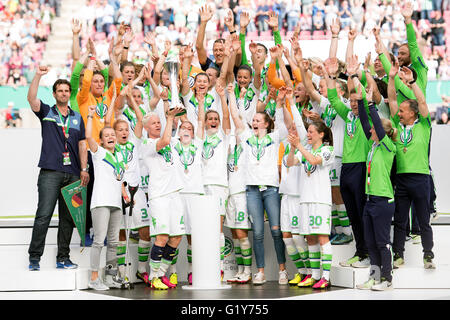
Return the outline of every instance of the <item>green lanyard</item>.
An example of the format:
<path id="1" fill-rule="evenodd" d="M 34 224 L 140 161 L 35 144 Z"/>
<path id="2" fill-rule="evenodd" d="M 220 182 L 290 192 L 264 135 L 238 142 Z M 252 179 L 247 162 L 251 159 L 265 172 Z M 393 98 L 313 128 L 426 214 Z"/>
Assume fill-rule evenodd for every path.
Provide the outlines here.
<path id="1" fill-rule="evenodd" d="M 403 150 L 406 154 L 408 142 L 412 134 L 412 131 L 414 127 L 419 121 L 419 119 L 417 119 L 409 130 L 408 130 L 406 125 L 401 125 L 403 126 L 403 130 L 402 134 L 403 138 L 403 144 L 404 148 Z"/>
<path id="2" fill-rule="evenodd" d="M 210 94 L 207 94 L 204 99 L 204 111 L 206 112 L 211 106 L 214 99 Z M 194 94 L 193 94 L 189 101 L 193 105 L 197 115 L 198 115 L 198 106 L 199 104 L 197 99 Z"/>
<path id="3" fill-rule="evenodd" d="M 212 153 L 211 151 L 221 142 L 220 138 L 216 135 L 212 135 L 214 136 L 206 136 L 206 138 L 203 145 L 203 152 L 205 156 L 206 159 L 208 159 L 212 157 Z"/>
<path id="4" fill-rule="evenodd" d="M 179 142 L 178 142 L 175 147 L 175 149 L 182 158 L 182 162 L 184 166 L 184 169 L 187 170 L 188 164 L 188 160 L 189 160 L 188 156 L 189 154 L 193 157 L 195 156 L 197 148 L 196 148 L 194 144 L 191 143 L 190 145 L 186 147 Z"/>
<path id="5" fill-rule="evenodd" d="M 120 162 L 117 156 L 118 152 L 111 153 L 110 151 L 105 149 L 106 153 L 105 161 L 109 164 L 114 168 L 114 172 L 117 180 L 121 180 L 122 176 L 121 175 L 125 170 L 125 168 L 122 160 Z"/>
<path id="6" fill-rule="evenodd" d="M 61 123 L 61 125 L 64 137 L 66 138 L 64 139 L 68 139 L 69 137 L 70 118 L 70 113 L 68 110 L 68 114 L 65 123 L 64 123 L 62 114 L 59 111 L 57 107 L 56 108 L 57 112 L 59 116 Z"/>
<path id="7" fill-rule="evenodd" d="M 234 162 L 234 166 L 237 166 L 238 162 L 238 161 L 243 150 L 242 146 L 240 145 L 235 145 L 234 150 L 233 156 Z"/>
<path id="8" fill-rule="evenodd" d="M 246 93 L 244 97 L 244 108 L 246 108 L 248 100 L 252 101 L 255 94 L 252 88 L 248 87 Z M 235 87 L 235 96 L 237 100 L 240 98 L 240 89 L 238 85 L 236 86 Z"/>
<path id="9" fill-rule="evenodd" d="M 102 96 L 102 100 L 100 104 L 98 101 L 96 102 L 97 106 L 97 108 L 99 111 L 100 120 L 101 119 L 105 118 L 104 117 L 104 104 L 106 97 L 104 96 Z"/>
<path id="10" fill-rule="evenodd" d="M 256 157 L 258 161 L 259 162 L 261 158 L 263 148 L 264 148 L 271 144 L 272 142 L 272 140 L 269 135 L 266 135 L 260 140 L 258 136 L 254 135 L 247 141 L 253 146 L 256 146 L 256 153 L 257 151 Z"/>
<path id="11" fill-rule="evenodd" d="M 356 121 L 358 117 L 352 113 L 353 115 L 352 119 L 351 120 L 351 126 L 350 137 L 352 138 L 354 135 L 356 128 Z"/>
<path id="12" fill-rule="evenodd" d="M 121 153 L 122 155 L 123 160 L 126 165 L 128 164 L 128 160 L 129 156 L 133 151 L 134 147 L 132 143 L 128 142 L 123 145 L 117 144 L 116 143 L 115 150 Z"/>

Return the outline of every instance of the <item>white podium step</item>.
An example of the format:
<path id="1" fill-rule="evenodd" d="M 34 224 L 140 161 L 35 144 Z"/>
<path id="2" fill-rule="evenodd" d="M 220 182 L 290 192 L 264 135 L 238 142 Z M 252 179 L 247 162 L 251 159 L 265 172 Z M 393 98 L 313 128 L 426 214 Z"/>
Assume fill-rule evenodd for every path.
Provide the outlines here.
<path id="1" fill-rule="evenodd" d="M 37 272 L 28 271 L 28 247 L 31 236 L 31 227 L 9 227 L 1 226 L 0 239 L 0 262 L 0 291 L 35 291 L 58 290 L 75 290 L 86 289 L 88 284 L 90 263 L 90 248 L 81 248 L 78 233 L 74 230 L 71 246 L 71 260 L 78 264 L 79 268 L 75 270 L 56 270 L 56 228 L 50 228 L 46 240 L 46 246 L 41 261 L 41 271 Z M 450 231 L 450 226 L 444 225 L 433 225 L 435 262 L 437 268 L 433 270 L 424 270 L 422 259 L 422 244 L 414 244 L 410 241 L 406 243 L 405 264 L 393 272 L 393 284 L 395 288 L 413 289 L 418 288 L 430 288 L 437 289 L 450 288 L 450 279 L 448 275 L 450 271 L 450 239 L 448 235 Z M 358 284 L 367 280 L 369 269 L 361 269 L 340 267 L 338 263 L 352 257 L 355 251 L 354 242 L 348 245 L 338 246 L 333 246 L 333 258 L 331 272 L 331 282 L 334 286 L 353 288 Z M 269 228 L 267 225 L 265 234 L 266 262 L 265 274 L 268 281 L 278 281 L 278 267 Z M 230 232 L 225 228 L 226 241 L 228 249 L 225 260 L 225 280 L 234 275 L 236 267 Z M 187 275 L 186 242 L 184 236 L 179 248 L 177 268 L 178 278 L 181 282 L 186 281 Z M 135 278 L 138 263 L 137 250 L 137 243 L 130 243 L 131 264 L 130 271 L 130 277 L 132 282 L 140 281 Z M 287 255 L 286 263 L 290 278 L 296 273 L 295 267 Z M 101 266 L 105 265 L 106 248 L 102 250 Z M 256 267 L 254 262 L 252 268 L 256 273 Z M 250 241 L 252 237 L 250 232 Z"/>

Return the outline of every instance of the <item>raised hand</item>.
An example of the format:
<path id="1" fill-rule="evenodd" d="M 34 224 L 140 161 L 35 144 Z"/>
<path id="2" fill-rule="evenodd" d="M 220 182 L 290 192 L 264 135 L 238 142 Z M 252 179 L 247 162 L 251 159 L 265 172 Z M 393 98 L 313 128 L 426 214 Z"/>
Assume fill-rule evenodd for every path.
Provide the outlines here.
<path id="1" fill-rule="evenodd" d="M 127 46 L 133 41 L 134 37 L 134 35 L 131 29 L 129 30 L 124 34 L 123 39 L 125 45 Z"/>
<path id="2" fill-rule="evenodd" d="M 286 92 L 285 97 L 290 101 L 293 97 L 293 88 L 291 87 L 286 87 Z"/>
<path id="3" fill-rule="evenodd" d="M 96 111 L 97 106 L 96 105 L 92 105 L 88 107 L 88 113 L 91 117 L 92 116 L 96 113 Z"/>
<path id="4" fill-rule="evenodd" d="M 324 61 L 324 68 L 327 74 L 335 76 L 337 74 L 339 66 L 338 61 L 336 57 L 332 57 L 334 58 L 329 58 Z"/>
<path id="5" fill-rule="evenodd" d="M 243 99 L 245 97 L 247 90 L 244 86 L 242 89 L 241 87 L 240 94 L 240 99 Z"/>
<path id="6" fill-rule="evenodd" d="M 287 89 L 286 86 L 283 86 L 279 88 L 277 99 L 277 103 L 278 102 L 282 103 L 285 98 L 287 93 Z"/>
<path id="7" fill-rule="evenodd" d="M 249 49 L 252 55 L 256 54 L 257 49 L 258 47 L 257 43 L 255 43 L 252 41 L 249 45 Z"/>
<path id="8" fill-rule="evenodd" d="M 76 19 L 72 19 L 72 32 L 74 35 L 78 35 L 81 31 L 82 25 L 80 21 L 81 20 Z"/>
<path id="9" fill-rule="evenodd" d="M 350 41 L 354 41 L 357 35 L 357 30 L 355 29 L 350 29 L 348 33 L 348 40 Z"/>
<path id="10" fill-rule="evenodd" d="M 275 31 L 278 30 L 278 13 L 277 15 L 274 11 L 270 11 L 268 14 L 269 18 L 268 20 L 266 19 L 265 21 L 269 26 L 271 28 Z"/>
<path id="11" fill-rule="evenodd" d="M 204 5 L 206 6 L 201 7 L 199 11 L 200 18 L 201 22 L 207 22 L 212 18 L 213 14 L 212 10 L 208 5 Z"/>
<path id="12" fill-rule="evenodd" d="M 166 87 L 164 87 L 163 91 L 162 89 L 160 93 L 160 97 L 163 101 L 167 101 L 168 99 L 168 88 Z"/>
<path id="13" fill-rule="evenodd" d="M 224 19 L 224 23 L 226 27 L 227 25 L 228 30 L 230 31 L 234 30 L 234 18 L 233 13 L 231 9 L 229 9 L 228 11 L 227 9 L 227 14 Z"/>
<path id="14" fill-rule="evenodd" d="M 389 75 L 390 78 L 394 78 L 397 74 L 399 70 L 399 64 L 397 58 L 395 58 L 395 60 L 392 65 L 390 70 Z"/>
<path id="15" fill-rule="evenodd" d="M 269 49 L 270 55 L 273 60 L 276 60 L 280 55 L 281 51 L 280 51 L 278 46 L 275 46 Z"/>
<path id="16" fill-rule="evenodd" d="M 155 35 L 151 32 L 149 32 L 145 35 L 144 42 L 146 43 L 153 47 L 156 45 Z"/>
<path id="17" fill-rule="evenodd" d="M 335 18 L 333 21 L 333 22 L 330 27 L 330 30 L 333 36 L 335 36 L 339 35 L 340 29 L 341 29 L 340 20 L 339 18 Z"/>
<path id="18" fill-rule="evenodd" d="M 412 71 L 407 67 L 402 67 L 399 72 L 399 75 L 401 79 L 405 80 L 405 82 L 409 84 L 412 81 L 414 81 L 414 79 Z"/>
<path id="19" fill-rule="evenodd" d="M 218 82 L 215 87 L 216 91 L 220 97 L 223 97 L 225 94 L 225 90 L 224 86 L 223 86 Z"/>
<path id="20" fill-rule="evenodd" d="M 348 59 L 347 64 L 347 73 L 350 75 L 356 74 L 358 71 L 360 63 L 358 61 L 358 57 L 355 55 L 353 55 Z"/>
<path id="21" fill-rule="evenodd" d="M 366 99 L 368 102 L 372 102 L 373 100 L 373 86 L 371 86 L 373 85 L 369 86 L 367 91 L 366 92 Z"/>
<path id="22" fill-rule="evenodd" d="M 250 16 L 248 12 L 242 12 L 240 15 L 240 26 L 241 30 L 245 30 L 250 22 Z"/>
<path id="23" fill-rule="evenodd" d="M 411 22 L 411 18 L 413 13 L 413 6 L 411 2 L 407 1 L 406 1 L 402 7 L 401 9 L 401 13 L 403 16 L 405 20 L 405 23 L 407 23 Z"/>
<path id="24" fill-rule="evenodd" d="M 42 76 L 46 75 L 49 71 L 50 70 L 48 66 L 39 66 L 36 71 L 36 74 L 40 76 Z"/>
<path id="25" fill-rule="evenodd" d="M 126 26 L 124 22 L 122 22 L 119 26 L 118 31 L 118 36 L 120 37 L 124 37 L 122 36 L 126 33 L 127 29 L 127 24 Z"/>
<path id="26" fill-rule="evenodd" d="M 277 95 L 277 91 L 276 88 L 271 86 L 269 90 L 269 91 L 268 95 L 269 99 L 274 100 L 276 100 Z"/>

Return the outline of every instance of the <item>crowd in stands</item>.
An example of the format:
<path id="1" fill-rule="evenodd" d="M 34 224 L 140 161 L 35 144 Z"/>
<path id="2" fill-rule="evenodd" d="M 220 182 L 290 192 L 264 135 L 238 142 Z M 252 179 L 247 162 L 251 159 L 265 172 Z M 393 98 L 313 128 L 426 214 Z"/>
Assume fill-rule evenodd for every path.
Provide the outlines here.
<path id="1" fill-rule="evenodd" d="M 21 86 L 29 84 L 34 75 L 35 68 L 41 59 L 51 30 L 51 21 L 59 12 L 60 1 L 56 0 L 33 0 L 29 1 L 21 0 L 0 0 L 0 85 Z"/>
<path id="2" fill-rule="evenodd" d="M 198 8 L 206 3 L 214 8 L 215 13 L 207 29 L 206 39 L 213 39 L 228 31 L 224 22 L 228 8 L 233 10 L 235 24 L 239 24 L 240 14 L 245 11 L 250 13 L 251 21 L 247 29 L 247 38 L 261 41 L 271 36 L 266 21 L 269 10 L 278 13 L 282 35 L 292 33 L 297 26 L 301 29 L 300 40 L 330 38 L 329 26 L 336 17 L 340 18 L 343 38 L 350 28 L 356 28 L 363 37 L 370 38 L 372 28 L 380 23 L 381 29 L 381 37 L 388 42 L 389 48 L 395 55 L 406 34 L 398 4 L 399 0 L 219 0 L 176 0 L 171 2 L 160 0 L 85 0 L 77 13 L 83 24 L 83 45 L 89 36 L 93 38 L 101 56 L 107 59 L 107 40 L 116 35 L 117 25 L 123 22 L 131 25 L 135 38 L 130 51 L 132 60 L 136 62 L 147 59 L 150 51 L 143 50 L 137 45 L 148 32 L 152 32 L 157 40 L 168 38 L 174 43 L 192 43 L 196 36 L 199 20 Z M 42 57 L 46 42 L 51 30 L 51 18 L 58 14 L 60 1 L 54 0 L 0 0 L 0 85 L 16 86 L 29 84 L 34 74 L 35 67 Z M 445 42 L 448 37 L 450 29 L 445 27 L 450 19 L 450 0 L 423 0 L 415 2 L 414 22 L 429 70 L 428 79 L 450 80 L 450 46 Z M 70 74 L 69 70 L 59 70 L 56 78 Z M 65 69 L 71 65 L 70 56 Z M 165 41 L 156 41 L 162 45 Z"/>
<path id="3" fill-rule="evenodd" d="M 99 57 L 108 61 L 108 41 L 117 35 L 117 26 L 121 23 L 129 24 L 133 32 L 133 40 L 130 45 L 129 60 L 138 63 L 151 57 L 150 46 L 143 47 L 139 45 L 147 34 L 152 34 L 160 50 L 163 50 L 164 40 L 168 39 L 174 44 L 194 43 L 199 25 L 199 8 L 206 3 L 214 9 L 214 15 L 206 28 L 206 40 L 215 39 L 227 33 L 225 22 L 227 12 L 230 8 L 234 14 L 235 25 L 239 25 L 241 12 L 249 12 L 251 20 L 247 28 L 247 39 L 257 41 L 262 41 L 271 37 L 271 33 L 265 21 L 268 17 L 266 12 L 273 11 L 278 14 L 281 35 L 288 39 L 296 28 L 300 28 L 300 40 L 318 39 L 331 39 L 329 26 L 336 17 L 340 18 L 342 31 L 339 37 L 346 39 L 347 32 L 352 28 L 356 28 L 362 37 L 371 38 L 373 26 L 380 25 L 381 38 L 386 41 L 390 51 L 396 55 L 399 47 L 406 37 L 406 32 L 399 7 L 400 0 L 175 0 L 170 2 L 162 0 L 83 0 L 76 15 L 82 21 L 81 43 L 83 47 L 90 36 L 94 41 Z M 59 15 L 60 0 L 0 0 L 0 86 L 23 86 L 29 84 L 42 57 L 51 28 L 52 17 Z M 429 68 L 428 79 L 450 80 L 450 34 L 450 0 L 420 0 L 415 2 L 415 9 L 413 20 L 417 33 L 419 45 Z M 53 83 L 56 78 L 70 78 L 72 58 L 69 53 L 66 65 L 52 70 L 48 83 Z"/>

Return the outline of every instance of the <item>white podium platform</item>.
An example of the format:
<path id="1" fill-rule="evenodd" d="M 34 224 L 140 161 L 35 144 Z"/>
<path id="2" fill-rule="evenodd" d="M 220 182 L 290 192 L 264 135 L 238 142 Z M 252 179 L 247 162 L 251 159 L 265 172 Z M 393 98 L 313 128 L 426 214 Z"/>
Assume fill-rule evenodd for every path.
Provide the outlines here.
<path id="1" fill-rule="evenodd" d="M 75 270 L 56 270 L 56 230 L 57 220 L 52 221 L 46 240 L 45 252 L 41 259 L 41 271 L 28 271 L 28 246 L 31 238 L 32 220 L 16 219 L 7 222 L 0 220 L 0 258 L 2 262 L 0 266 L 0 291 L 50 291 L 87 289 L 89 274 L 90 248 L 81 248 L 78 233 L 74 230 L 71 248 L 71 259 L 80 266 Z M 435 270 L 424 270 L 422 260 L 422 244 L 413 244 L 412 241 L 406 242 L 405 264 L 394 271 L 393 286 L 399 289 L 450 289 L 450 237 L 450 226 L 434 224 L 433 228 L 434 236 Z M 330 278 L 332 285 L 347 288 L 354 288 L 358 284 L 366 280 L 369 272 L 368 268 L 362 269 L 339 267 L 339 262 L 347 259 L 352 256 L 355 250 L 354 243 L 341 246 L 333 246 L 333 260 Z M 265 239 L 265 259 L 266 263 L 265 272 L 268 281 L 278 281 L 278 267 L 268 224 L 266 222 Z M 236 270 L 230 231 L 225 227 L 226 242 L 225 273 L 224 280 L 228 279 L 233 276 Z M 179 247 L 177 270 L 179 282 L 187 282 L 186 241 L 184 237 Z M 131 243 L 131 281 L 138 281 L 135 276 L 137 265 L 137 243 Z M 286 263 L 290 279 L 296 272 L 295 267 L 287 255 Z M 105 264 L 106 247 L 102 253 L 101 265 Z M 256 273 L 256 266 L 253 264 L 253 272 Z M 249 237 L 252 242 L 251 231 Z"/>

